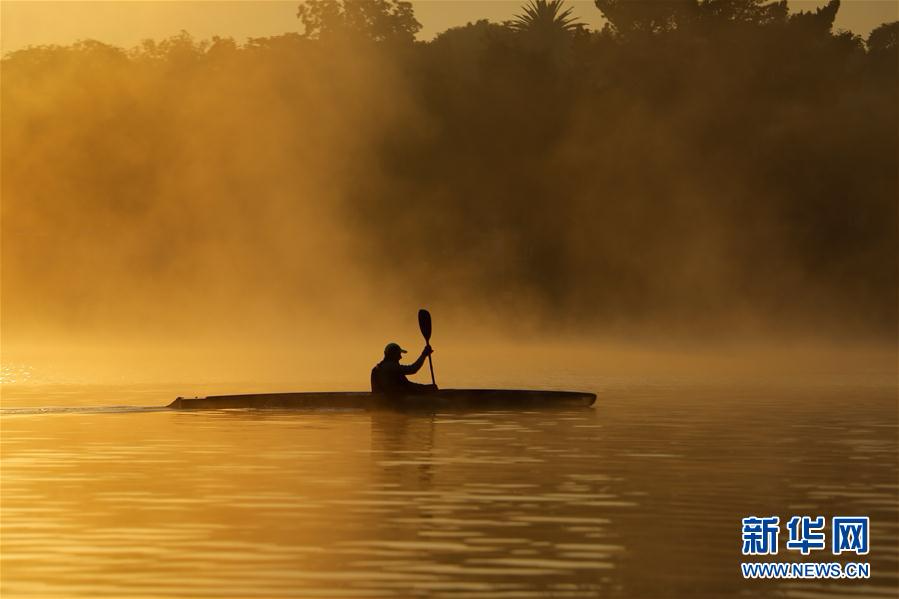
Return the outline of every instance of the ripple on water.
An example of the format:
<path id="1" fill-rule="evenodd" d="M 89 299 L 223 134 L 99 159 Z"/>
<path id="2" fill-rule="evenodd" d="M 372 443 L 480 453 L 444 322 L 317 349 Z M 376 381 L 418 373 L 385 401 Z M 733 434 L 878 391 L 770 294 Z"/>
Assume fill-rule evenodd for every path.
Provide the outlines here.
<path id="1" fill-rule="evenodd" d="M 0 583 L 2 596 L 408 597 L 412 596 L 680 598 L 789 597 L 896 597 L 899 566 L 899 504 L 895 394 L 874 387 L 856 388 L 691 390 L 682 386 L 633 386 L 607 390 L 597 410 L 449 413 L 436 415 L 241 411 L 186 414 L 130 408 L 3 412 Z M 789 516 L 795 512 L 872 516 L 872 579 L 861 583 L 743 581 L 738 573 L 739 519 L 751 513 Z M 843 392 L 864 409 L 842 411 Z M 45 404 L 64 403 L 66 394 L 47 398 Z"/>

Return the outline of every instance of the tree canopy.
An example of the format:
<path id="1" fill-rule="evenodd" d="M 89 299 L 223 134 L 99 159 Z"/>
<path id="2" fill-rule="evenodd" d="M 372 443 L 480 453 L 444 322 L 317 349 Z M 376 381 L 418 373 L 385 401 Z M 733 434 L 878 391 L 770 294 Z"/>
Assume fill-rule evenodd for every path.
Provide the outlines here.
<path id="1" fill-rule="evenodd" d="M 422 25 L 416 20 L 411 3 L 403 0 L 307 0 L 299 5 L 297 16 L 304 25 L 306 38 L 315 39 L 327 38 L 337 36 L 357 36 L 376 41 L 391 41 L 412 42 Z"/>
<path id="2" fill-rule="evenodd" d="M 832 31 L 839 0 L 813 11 L 789 13 L 785 2 L 749 0 L 595 0 L 612 25 L 600 32 L 576 25 L 563 3 L 536 1 L 523 7 L 517 23 L 475 22 L 443 32 L 428 42 L 411 43 L 419 27 L 409 3 L 312 0 L 299 7 L 305 33 L 248 40 L 196 41 L 185 34 L 125 51 L 95 42 L 27 49 L 6 55 L 2 65 L 4 286 L 26 300 L 53 297 L 87 311 L 102 290 L 118 293 L 116 306 L 162 280 L 185 292 L 159 301 L 188 302 L 198 285 L 247 299 L 277 283 L 283 308 L 301 294 L 328 294 L 341 267 L 312 278 L 322 256 L 340 253 L 384 287 L 483 306 L 520 305 L 582 325 L 700 329 L 852 330 L 884 335 L 896 332 L 899 89 L 896 22 L 880 26 L 864 41 L 850 32 Z M 130 282 L 109 290 L 97 281 L 122 279 Z"/>

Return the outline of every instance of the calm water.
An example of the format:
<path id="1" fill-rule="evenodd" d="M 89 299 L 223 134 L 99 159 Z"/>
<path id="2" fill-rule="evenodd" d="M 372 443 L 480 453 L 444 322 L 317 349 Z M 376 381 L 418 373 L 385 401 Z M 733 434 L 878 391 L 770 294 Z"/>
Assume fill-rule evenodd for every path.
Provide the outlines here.
<path id="1" fill-rule="evenodd" d="M 896 597 L 899 592 L 899 457 L 895 379 L 888 376 L 801 384 L 753 385 L 593 380 L 553 381 L 549 386 L 599 390 L 595 410 L 418 414 L 349 412 L 231 411 L 184 413 L 162 410 L 16 411 L 23 406 L 163 405 L 182 391 L 174 387 L 121 387 L 5 386 L 2 421 L 2 596 L 412 597 L 416 596 L 567 597 Z M 869 515 L 872 523 L 869 581 L 744 582 L 740 573 L 740 518 L 750 515 L 780 515 L 782 522 L 792 515 Z M 833 561 L 828 550 L 812 556 L 815 561 Z M 783 548 L 783 532 L 779 560 L 798 559 Z"/>

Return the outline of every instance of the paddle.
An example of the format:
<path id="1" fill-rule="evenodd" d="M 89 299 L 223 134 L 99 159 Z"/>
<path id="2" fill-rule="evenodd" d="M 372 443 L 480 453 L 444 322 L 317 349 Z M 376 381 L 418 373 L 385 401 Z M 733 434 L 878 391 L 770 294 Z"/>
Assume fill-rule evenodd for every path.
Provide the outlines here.
<path id="1" fill-rule="evenodd" d="M 430 313 L 425 309 L 420 309 L 418 313 L 418 319 L 421 332 L 428 346 L 432 330 L 431 317 Z M 436 387 L 433 366 L 430 353 L 428 358 L 431 376 L 432 380 L 432 384 Z"/>

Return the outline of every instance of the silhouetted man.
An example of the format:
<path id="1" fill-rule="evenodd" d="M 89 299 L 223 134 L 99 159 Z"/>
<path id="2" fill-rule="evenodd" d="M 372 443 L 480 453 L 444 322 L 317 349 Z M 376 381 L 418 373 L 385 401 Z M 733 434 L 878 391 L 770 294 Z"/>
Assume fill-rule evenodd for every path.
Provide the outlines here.
<path id="1" fill-rule="evenodd" d="M 408 352 L 395 343 L 388 343 L 384 350 L 384 359 L 371 370 L 371 384 L 372 392 L 379 393 L 392 393 L 396 394 L 420 392 L 429 392 L 438 390 L 434 384 L 419 384 L 409 381 L 405 376 L 417 373 L 422 366 L 425 360 L 433 351 L 430 345 L 426 345 L 421 354 L 415 362 L 409 365 L 400 364 L 401 355 Z"/>

